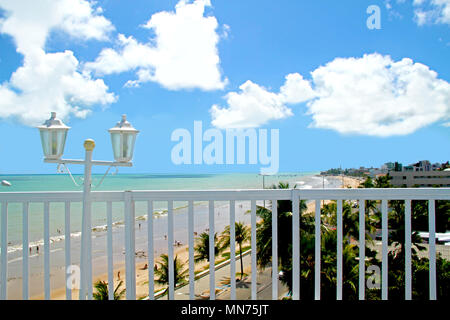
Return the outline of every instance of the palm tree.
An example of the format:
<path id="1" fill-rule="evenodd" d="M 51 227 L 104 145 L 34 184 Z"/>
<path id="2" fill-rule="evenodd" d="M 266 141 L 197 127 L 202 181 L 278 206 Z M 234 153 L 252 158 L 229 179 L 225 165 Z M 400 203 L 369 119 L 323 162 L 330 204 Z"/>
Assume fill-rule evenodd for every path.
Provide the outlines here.
<path id="1" fill-rule="evenodd" d="M 154 274 L 158 277 L 155 282 L 162 285 L 169 285 L 169 260 L 168 255 L 162 254 L 160 257 L 160 261 L 158 262 L 159 266 L 155 266 L 154 270 Z M 188 270 L 186 269 L 183 270 L 185 263 L 179 261 L 177 256 L 175 256 L 174 261 L 174 281 L 176 286 L 185 282 L 188 274 Z M 165 295 L 168 291 L 169 287 L 167 287 L 164 293 Z"/>
<path id="2" fill-rule="evenodd" d="M 258 250 L 257 255 L 257 263 L 260 268 L 264 268 L 271 265 L 272 253 L 272 210 L 258 206 L 256 213 L 260 220 L 257 225 L 257 246 Z M 292 230 L 292 200 L 278 200 L 276 204 L 277 205 L 278 235 L 278 254 L 281 264 L 290 259 L 291 254 L 292 232 L 286 232 L 286 230 Z M 310 224 L 305 223 L 307 218 L 303 214 L 307 208 L 306 202 L 302 199 L 299 203 L 299 213 L 300 225 L 304 228 Z M 289 189 L 289 184 L 281 182 L 277 186 L 273 184 L 272 189 Z M 314 230 L 314 226 L 312 226 L 312 230 Z"/>
<path id="3" fill-rule="evenodd" d="M 108 284 L 107 282 L 99 280 L 94 284 L 94 288 L 98 291 L 94 293 L 93 292 L 93 296 L 94 300 L 109 300 Z M 116 287 L 114 291 L 114 300 L 120 300 L 123 296 L 125 293 L 126 289 L 124 289 L 120 291 L 119 290 L 123 283 L 123 281 L 120 281 Z"/>
<path id="4" fill-rule="evenodd" d="M 342 213 L 343 231 L 345 236 L 355 239 L 359 239 L 359 209 L 354 209 L 349 201 L 343 201 L 342 206 Z M 373 241 L 369 235 L 375 233 L 375 224 L 379 222 L 376 216 L 377 211 L 373 201 L 365 200 L 366 205 L 365 208 L 365 224 L 366 238 L 368 238 L 369 242 Z M 336 227 L 337 225 L 337 201 L 332 201 L 329 203 L 324 205 L 320 212 L 323 216 L 323 222 L 331 226 Z M 375 214 L 371 214 L 371 212 L 375 212 Z"/>
<path id="5" fill-rule="evenodd" d="M 210 259 L 209 254 L 209 233 L 207 232 L 202 232 L 196 239 L 196 244 L 194 248 L 196 254 L 194 257 L 194 262 L 197 263 L 201 261 L 205 260 L 209 262 Z M 223 250 L 218 246 L 217 233 L 215 233 L 214 236 L 214 244 L 215 246 L 214 251 L 214 255 L 216 256 Z"/>
<path id="6" fill-rule="evenodd" d="M 243 271 L 243 264 L 242 247 L 243 243 L 250 241 L 251 235 L 251 229 L 242 222 L 235 222 L 235 240 L 239 246 L 240 259 L 241 269 L 241 273 L 240 280 L 242 280 L 244 272 Z M 230 246 L 230 226 L 226 226 L 223 232 L 222 231 L 221 246 L 222 250 Z"/>

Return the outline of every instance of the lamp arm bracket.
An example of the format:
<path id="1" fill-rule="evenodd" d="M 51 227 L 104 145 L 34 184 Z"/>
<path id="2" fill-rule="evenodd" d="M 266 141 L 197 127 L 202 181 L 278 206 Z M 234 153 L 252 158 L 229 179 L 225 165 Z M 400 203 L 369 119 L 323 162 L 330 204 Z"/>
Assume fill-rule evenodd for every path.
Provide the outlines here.
<path id="1" fill-rule="evenodd" d="M 102 183 L 104 179 L 108 173 L 111 168 L 114 167 L 116 168 L 116 172 L 115 173 L 111 173 L 114 175 L 118 173 L 118 166 L 114 164 L 110 165 L 105 173 L 98 184 L 94 186 L 94 188 L 98 188 Z"/>
<path id="2" fill-rule="evenodd" d="M 81 185 L 77 184 L 73 176 L 68 168 L 65 163 L 59 163 L 57 167 L 57 172 L 60 173 L 64 173 L 64 169 L 61 169 L 61 166 L 63 166 L 71 178 L 74 184 L 78 187 Z"/>

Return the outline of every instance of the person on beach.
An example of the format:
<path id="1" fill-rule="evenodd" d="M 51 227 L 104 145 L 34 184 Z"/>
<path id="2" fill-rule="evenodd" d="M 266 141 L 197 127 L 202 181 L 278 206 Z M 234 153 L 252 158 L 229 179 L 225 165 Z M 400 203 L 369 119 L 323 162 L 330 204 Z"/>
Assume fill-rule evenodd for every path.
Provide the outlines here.
<path id="1" fill-rule="evenodd" d="M 118 280 L 120 280 L 120 271 L 118 271 Z"/>
<path id="2" fill-rule="evenodd" d="M 39 244 L 36 248 L 37 253 L 39 253 Z"/>

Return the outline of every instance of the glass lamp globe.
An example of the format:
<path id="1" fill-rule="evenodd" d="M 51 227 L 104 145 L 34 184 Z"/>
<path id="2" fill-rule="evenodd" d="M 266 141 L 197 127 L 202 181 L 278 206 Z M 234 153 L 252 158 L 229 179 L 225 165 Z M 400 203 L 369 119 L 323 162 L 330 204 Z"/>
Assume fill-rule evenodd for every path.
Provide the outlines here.
<path id="1" fill-rule="evenodd" d="M 59 159 L 63 156 L 64 149 L 67 133 L 70 128 L 64 124 L 61 120 L 56 118 L 56 112 L 52 112 L 50 119 L 46 120 L 43 125 L 36 127 L 39 129 L 43 151 L 45 159 Z"/>
<path id="2" fill-rule="evenodd" d="M 139 131 L 134 128 L 126 119 L 126 115 L 122 115 L 122 120 L 119 122 L 112 128 L 108 130 L 110 132 L 114 158 L 116 162 L 130 162 L 133 156 L 134 146 L 137 134 Z"/>

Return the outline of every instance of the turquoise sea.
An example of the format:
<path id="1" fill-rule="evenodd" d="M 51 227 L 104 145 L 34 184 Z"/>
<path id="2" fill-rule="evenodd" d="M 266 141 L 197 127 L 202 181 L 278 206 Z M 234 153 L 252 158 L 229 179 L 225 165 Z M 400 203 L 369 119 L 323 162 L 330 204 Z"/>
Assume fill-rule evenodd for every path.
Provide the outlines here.
<path id="1" fill-rule="evenodd" d="M 281 173 L 276 175 L 264 177 L 255 173 L 217 174 L 110 174 L 106 176 L 100 186 L 99 184 L 104 175 L 98 174 L 93 175 L 92 191 L 131 190 L 200 190 L 223 189 L 258 189 L 267 188 L 281 181 L 287 182 L 300 188 L 314 188 L 323 186 L 323 178 L 316 175 L 320 172 L 302 172 L 300 173 Z M 0 175 L 0 180 L 6 180 L 12 184 L 8 187 L 0 186 L 0 192 L 61 191 L 82 191 L 83 175 L 73 175 L 74 182 L 68 174 L 37 174 L 35 175 Z M 21 250 L 22 232 L 22 205 L 18 203 L 8 203 L 8 233 L 9 251 Z M 29 212 L 29 236 L 31 245 L 43 244 L 43 203 L 30 203 Z M 50 203 L 50 234 L 52 241 L 58 241 L 64 238 L 64 203 Z M 106 203 L 93 203 L 92 225 L 95 231 L 105 230 L 106 225 Z M 81 224 L 81 203 L 71 203 L 71 234 L 75 237 L 79 236 Z M 120 225 L 123 221 L 123 208 L 121 203 L 113 203 L 113 221 L 115 225 Z M 146 218 L 146 204 L 137 202 L 136 207 L 136 216 L 138 220 Z M 155 214 L 164 214 L 167 204 L 155 202 Z M 327 178 L 325 187 L 336 187 L 340 182 Z M 174 207 L 179 209 L 187 205 L 183 202 L 175 202 Z"/>
<path id="2" fill-rule="evenodd" d="M 263 189 L 263 176 L 253 173 L 230 174 L 119 174 L 106 176 L 102 184 L 98 185 L 104 175 L 93 175 L 93 191 L 130 190 L 200 190 L 223 189 Z M 22 256 L 22 217 L 23 211 L 21 203 L 8 202 L 8 298 L 21 298 Z M 11 192 L 82 191 L 82 175 L 74 175 L 75 185 L 69 174 L 56 174 L 52 175 L 0 175 L 0 180 L 6 180 L 11 183 L 10 187 L 0 185 L 0 192 Z M 38 294 L 43 291 L 43 218 L 43 202 L 29 204 L 29 259 L 32 285 L 30 295 Z M 65 222 L 64 203 L 50 203 L 50 222 L 51 284 L 52 290 L 63 287 L 65 282 L 64 228 Z M 92 204 L 93 248 L 93 261 L 94 275 L 104 274 L 107 270 L 106 249 L 106 202 L 97 202 Z M 298 188 L 333 188 L 340 187 L 342 181 L 336 177 L 320 177 L 317 172 L 302 172 L 298 173 L 283 173 L 264 177 L 264 187 L 268 188 L 280 182 L 286 182 Z M 154 202 L 154 223 L 153 236 L 156 258 L 168 248 L 167 237 L 167 202 Z M 124 230 L 123 225 L 124 217 L 123 204 L 113 202 L 113 251 L 115 267 L 124 261 Z M 136 252 L 138 261 L 144 261 L 147 254 L 147 202 L 136 202 Z M 72 264 L 77 264 L 80 256 L 81 202 L 72 202 L 70 208 L 70 229 Z M 174 202 L 174 239 L 187 244 L 187 202 Z M 208 228 L 208 202 L 195 202 L 194 213 L 194 230 L 200 233 Z M 229 209 L 228 202 L 215 201 L 215 218 L 216 232 L 220 232 L 229 222 Z M 250 208 L 250 201 L 236 202 L 236 221 L 250 222 L 250 216 L 246 213 Z"/>
<path id="3" fill-rule="evenodd" d="M 254 189 L 263 187 L 263 176 L 253 173 L 236 173 L 232 174 L 111 174 L 107 175 L 100 186 L 97 186 L 103 176 L 102 174 L 94 174 L 92 179 L 93 191 L 130 190 L 199 190 L 222 189 L 247 188 Z M 47 174 L 25 175 L 0 175 L 0 179 L 9 181 L 12 186 L 0 188 L 0 192 L 18 192 L 41 191 L 82 191 L 83 175 L 73 175 L 75 182 L 80 186 L 76 186 L 68 174 Z M 310 177 L 319 174 L 319 172 L 304 172 L 302 173 L 282 173 L 270 176 L 265 176 L 264 181 L 265 187 L 270 187 L 270 185 L 283 181 L 289 182 L 294 184 L 299 181 L 303 184 L 304 183 L 322 183 L 322 178 L 304 180 L 305 177 Z"/>

